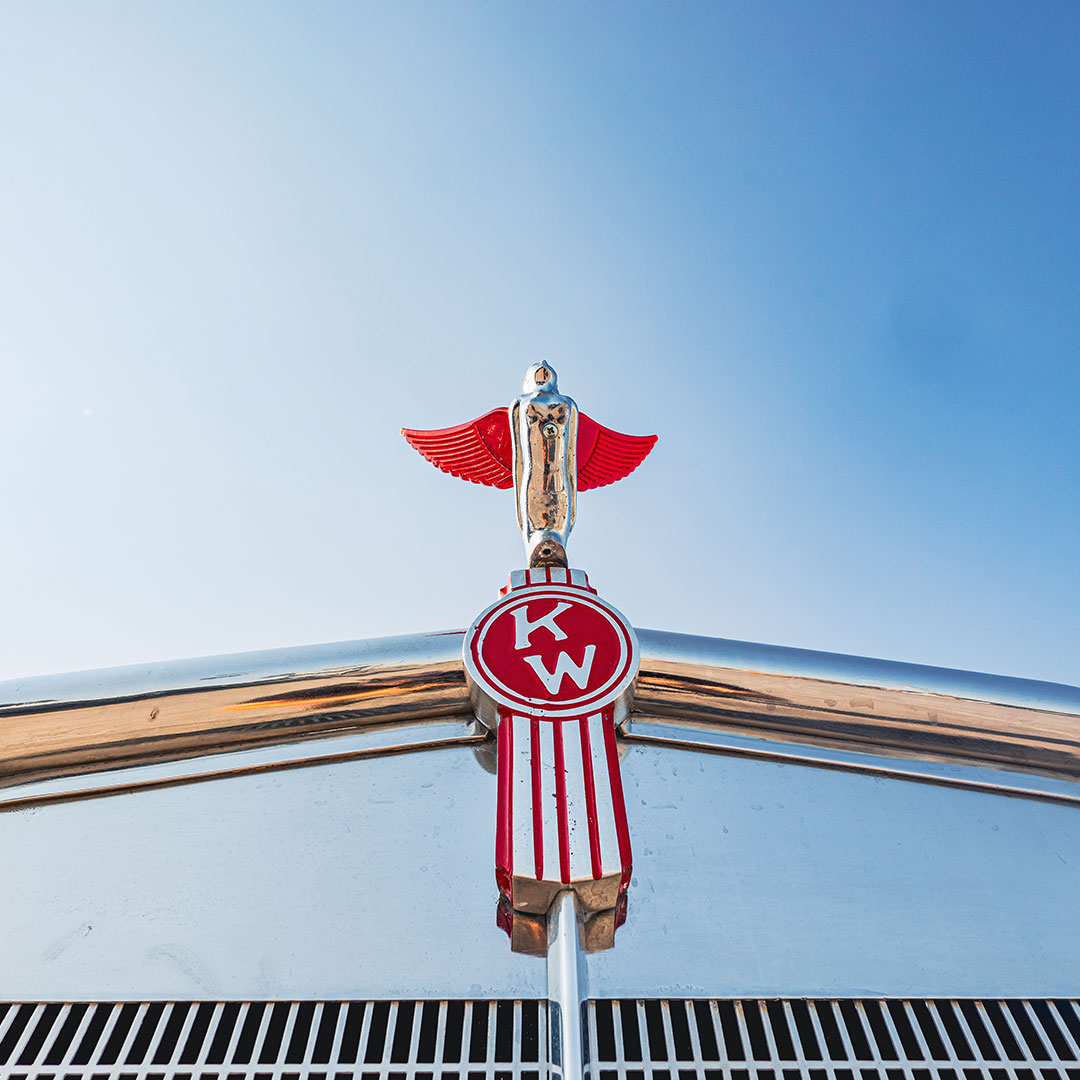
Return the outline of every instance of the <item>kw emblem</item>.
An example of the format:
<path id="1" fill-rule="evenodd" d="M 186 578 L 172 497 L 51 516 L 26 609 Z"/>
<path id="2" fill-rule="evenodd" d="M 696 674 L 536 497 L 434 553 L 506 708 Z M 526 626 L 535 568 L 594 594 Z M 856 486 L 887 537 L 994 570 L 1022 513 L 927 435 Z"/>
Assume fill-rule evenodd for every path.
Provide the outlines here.
<path id="1" fill-rule="evenodd" d="M 584 690 L 588 684 L 596 649 L 596 644 L 586 644 L 582 661 L 576 664 L 564 650 L 559 652 L 553 671 L 548 671 L 540 654 L 525 656 L 524 661 L 533 669 L 550 696 L 557 696 L 564 677 L 569 676 L 579 689 Z M 542 627 L 548 630 L 556 641 L 567 640 L 567 634 L 558 626 L 557 617 L 572 607 L 570 603 L 558 602 L 547 614 L 533 621 L 528 620 L 528 604 L 524 603 L 520 607 L 509 609 L 515 624 L 515 650 L 521 651 L 530 646 L 532 632 Z"/>

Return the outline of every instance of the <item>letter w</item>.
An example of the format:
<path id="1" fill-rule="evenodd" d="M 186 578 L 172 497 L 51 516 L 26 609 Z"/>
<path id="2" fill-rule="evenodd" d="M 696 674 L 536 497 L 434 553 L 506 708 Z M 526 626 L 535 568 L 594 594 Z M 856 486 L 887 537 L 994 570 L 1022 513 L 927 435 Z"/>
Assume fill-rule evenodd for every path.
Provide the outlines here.
<path id="1" fill-rule="evenodd" d="M 588 683 L 596 647 L 593 643 L 585 647 L 583 659 L 580 665 L 574 663 L 566 652 L 560 652 L 554 672 L 548 672 L 539 654 L 523 658 L 533 669 L 542 682 L 549 694 L 554 695 L 559 694 L 564 676 L 568 675 L 580 690 L 585 690 Z"/>

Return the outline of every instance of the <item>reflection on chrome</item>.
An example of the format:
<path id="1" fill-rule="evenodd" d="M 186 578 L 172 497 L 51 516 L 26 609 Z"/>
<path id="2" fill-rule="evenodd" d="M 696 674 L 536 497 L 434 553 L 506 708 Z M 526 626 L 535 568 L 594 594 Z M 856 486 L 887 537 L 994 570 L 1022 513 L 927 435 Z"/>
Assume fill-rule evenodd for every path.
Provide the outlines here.
<path id="1" fill-rule="evenodd" d="M 387 752 L 479 738 L 463 734 L 470 709 L 461 663 L 461 631 L 452 631 L 17 680 L 0 685 L 0 806 L 24 803 L 32 790 L 39 799 L 127 784 L 159 783 L 311 761 L 343 752 L 336 740 L 364 736 L 357 752 Z M 729 732 L 729 743 L 711 748 L 738 753 L 738 737 L 785 745 L 784 755 L 828 766 L 875 757 L 886 772 L 890 757 L 909 763 L 892 771 L 933 782 L 949 782 L 941 770 L 911 770 L 913 760 L 980 768 L 978 786 L 994 784 L 994 769 L 1080 782 L 1080 689 L 1070 686 L 750 643 L 641 630 L 642 663 L 630 732 L 646 737 L 645 719 L 663 721 L 663 740 L 708 749 L 699 732 Z M 454 737 L 426 735 L 411 728 L 458 717 Z M 230 756 L 219 770 L 213 761 Z"/>

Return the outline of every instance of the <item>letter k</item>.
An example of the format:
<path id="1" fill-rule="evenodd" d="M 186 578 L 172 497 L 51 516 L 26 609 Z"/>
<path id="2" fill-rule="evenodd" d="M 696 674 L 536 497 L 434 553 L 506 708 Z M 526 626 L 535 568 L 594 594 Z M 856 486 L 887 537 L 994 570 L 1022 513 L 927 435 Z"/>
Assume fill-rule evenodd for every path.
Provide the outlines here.
<path id="1" fill-rule="evenodd" d="M 571 607 L 569 603 L 559 602 L 545 615 L 533 621 L 528 620 L 527 602 L 510 612 L 515 622 L 515 650 L 520 651 L 530 646 L 530 638 L 532 633 L 541 627 L 547 629 L 557 641 L 565 640 L 568 636 L 556 623 L 556 618 Z"/>

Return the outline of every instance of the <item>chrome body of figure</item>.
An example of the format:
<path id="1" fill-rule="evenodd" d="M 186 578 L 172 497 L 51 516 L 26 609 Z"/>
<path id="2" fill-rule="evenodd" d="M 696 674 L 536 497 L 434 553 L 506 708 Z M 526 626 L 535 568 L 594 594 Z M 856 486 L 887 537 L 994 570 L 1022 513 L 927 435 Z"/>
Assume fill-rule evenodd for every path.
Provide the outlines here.
<path id="1" fill-rule="evenodd" d="M 514 453 L 514 474 L 518 520 L 525 546 L 528 567 L 567 566 L 566 546 L 575 519 L 577 486 L 576 447 L 578 409 L 574 400 L 558 393 L 557 374 L 548 363 L 533 364 L 526 373 L 522 394 L 510 404 L 510 423 Z"/>

